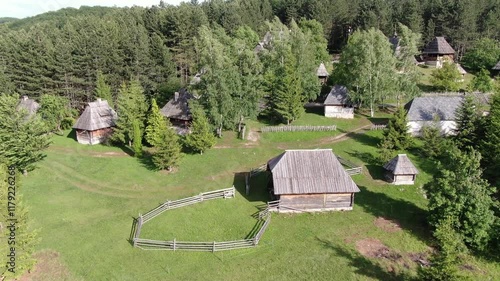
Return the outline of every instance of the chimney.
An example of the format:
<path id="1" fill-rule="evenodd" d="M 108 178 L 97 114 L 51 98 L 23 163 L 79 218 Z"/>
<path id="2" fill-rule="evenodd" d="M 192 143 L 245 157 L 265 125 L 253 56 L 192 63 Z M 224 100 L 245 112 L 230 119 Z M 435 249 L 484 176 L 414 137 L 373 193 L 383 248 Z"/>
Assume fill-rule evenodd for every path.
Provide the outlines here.
<path id="1" fill-rule="evenodd" d="M 28 96 L 26 95 L 24 95 L 20 98 L 24 101 L 28 100 Z"/>
<path id="2" fill-rule="evenodd" d="M 174 95 L 174 101 L 177 101 L 179 97 L 179 92 L 175 92 Z"/>

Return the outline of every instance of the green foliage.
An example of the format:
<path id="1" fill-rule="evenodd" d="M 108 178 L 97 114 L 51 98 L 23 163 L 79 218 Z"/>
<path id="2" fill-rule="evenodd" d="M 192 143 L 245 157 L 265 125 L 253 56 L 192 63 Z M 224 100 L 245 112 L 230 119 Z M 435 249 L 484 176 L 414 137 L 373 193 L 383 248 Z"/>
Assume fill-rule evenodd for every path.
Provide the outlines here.
<path id="1" fill-rule="evenodd" d="M 165 117 L 161 114 L 155 99 L 152 99 L 152 104 L 150 112 L 148 116 L 147 123 L 145 138 L 147 142 L 153 146 L 158 146 L 162 143 L 164 136 L 163 132 L 165 125 Z"/>
<path id="2" fill-rule="evenodd" d="M 413 142 L 411 135 L 408 132 L 408 128 L 406 116 L 406 112 L 403 107 L 399 107 L 394 114 L 394 115 L 389 121 L 387 127 L 384 131 L 384 140 L 391 144 L 391 147 L 397 150 L 404 150 L 411 146 Z"/>
<path id="3" fill-rule="evenodd" d="M 133 146 L 134 156 L 137 157 L 141 157 L 143 152 L 142 149 L 142 131 L 140 127 L 140 124 L 138 120 L 134 120 L 132 123 L 133 129 Z"/>
<path id="4" fill-rule="evenodd" d="M 21 194 L 22 187 L 19 179 L 20 175 L 16 175 L 14 169 L 8 168 L 4 163 L 0 163 L 0 207 L 2 211 L 0 213 L 0 243 L 0 250 L 2 253 L 0 260 L 2 267 L 0 267 L 0 275 L 8 280 L 17 278 L 33 268 L 36 262 L 33 256 L 36 247 L 39 241 L 38 236 L 38 232 L 31 228 L 31 221 L 22 195 Z M 10 217 L 8 210 L 8 202 L 15 203 L 15 208 L 14 217 Z M 9 256 L 12 248 L 15 248 L 15 266 L 11 265 L 7 266 L 11 261 Z M 16 186 L 15 192 L 9 188 L 10 183 Z M 11 228 L 12 219 L 16 219 L 15 225 Z M 16 181 L 12 181 L 12 176 L 15 176 Z M 13 229 L 15 236 L 10 236 Z M 7 269 L 14 267 L 14 272 Z M 12 240 L 12 237 L 16 239 Z"/>
<path id="5" fill-rule="evenodd" d="M 421 75 L 415 63 L 415 56 L 420 53 L 418 47 L 421 37 L 419 33 L 416 33 L 403 24 L 399 23 L 398 28 L 399 48 L 399 54 L 395 54 L 397 59 L 396 66 L 398 71 L 396 76 L 397 88 L 395 92 L 395 96 L 399 105 L 400 102 L 404 100 L 408 100 L 420 94 L 420 90 L 417 84 L 421 80 Z"/>
<path id="6" fill-rule="evenodd" d="M 475 250 L 483 250 L 490 239 L 490 231 L 494 221 L 494 215 L 492 209 L 494 204 L 491 196 L 495 190 L 482 178 L 482 172 L 480 166 L 481 155 L 472 148 L 468 151 L 462 152 L 457 148 L 449 147 L 447 153 L 447 157 L 443 160 L 443 164 L 438 165 L 438 171 L 431 181 L 423 186 L 429 199 L 428 207 L 429 209 L 429 223 L 436 228 L 445 220 L 449 220 L 453 228 L 457 233 L 462 241 L 469 247 Z"/>
<path id="7" fill-rule="evenodd" d="M 428 281 L 443 281 L 466 280 L 459 272 L 458 266 L 461 264 L 461 257 L 467 250 L 461 239 L 460 235 L 455 230 L 453 226 L 453 220 L 446 216 L 437 226 L 433 234 L 439 247 L 439 250 L 433 254 L 430 261 L 432 265 L 420 268 L 419 273 L 419 280 Z"/>
<path id="8" fill-rule="evenodd" d="M 195 152 L 199 152 L 201 155 L 205 151 L 210 148 L 214 145 L 216 140 L 207 118 L 204 112 L 201 107 L 193 102 L 194 103 L 190 103 L 193 120 L 190 128 L 191 132 L 186 136 L 185 143 L 188 149 L 190 149 Z"/>
<path id="9" fill-rule="evenodd" d="M 458 91 L 460 88 L 460 82 L 459 82 L 462 78 L 460 73 L 455 64 L 445 61 L 442 67 L 437 69 L 432 72 L 431 83 L 437 90 L 442 91 Z"/>
<path id="10" fill-rule="evenodd" d="M 481 142 L 481 150 L 484 158 L 483 161 L 483 166 L 485 171 L 485 175 L 491 184 L 500 187 L 500 174 L 497 172 L 500 171 L 500 145 L 499 147 L 500 139 L 500 89 L 497 89 L 495 93 L 491 98 L 490 103 L 490 110 L 485 122 L 485 135 Z"/>
<path id="11" fill-rule="evenodd" d="M 472 95 L 466 95 L 461 105 L 455 114 L 456 118 L 456 122 L 455 139 L 457 145 L 460 149 L 464 149 L 468 147 L 473 147 L 477 149 L 479 145 L 479 141 L 478 132 L 480 129 L 480 117 L 477 110 L 477 106 L 475 101 Z"/>
<path id="12" fill-rule="evenodd" d="M 124 144 L 128 143 L 130 146 L 133 139 L 133 122 L 137 122 L 141 131 L 144 129 L 144 124 L 146 113 L 148 108 L 142 88 L 138 80 L 134 79 L 129 84 L 123 83 L 120 89 L 117 104 L 117 113 L 118 117 L 112 138 L 113 141 Z"/>
<path id="13" fill-rule="evenodd" d="M 446 147 L 446 142 L 439 129 L 438 124 L 439 120 L 436 120 L 430 125 L 423 126 L 421 130 L 421 136 L 424 143 L 421 149 L 424 155 L 432 159 L 437 159 L 442 156 L 442 154 Z"/>
<path id="14" fill-rule="evenodd" d="M 25 109 L 17 110 L 19 99 L 19 95 L 14 95 L 0 94 L 0 158 L 6 159 L 10 164 L 23 171 L 30 171 L 34 169 L 36 164 L 45 157 L 44 150 L 49 147 L 50 141 L 49 130 L 38 114 L 31 116 Z"/>
<path id="15" fill-rule="evenodd" d="M 490 74 L 489 70 L 481 69 L 478 73 L 472 80 L 469 86 L 472 91 L 477 91 L 485 93 L 490 92 L 493 90 L 493 85 L 494 87 L 491 77 L 490 79 Z"/>
<path id="16" fill-rule="evenodd" d="M 481 38 L 473 43 L 472 49 L 466 51 L 462 61 L 464 66 L 471 70 L 475 72 L 480 71 L 483 69 L 489 70 L 497 63 L 500 58 L 500 42 L 497 40 L 489 38 Z"/>
<path id="17" fill-rule="evenodd" d="M 69 105 L 69 101 L 67 98 L 53 95 L 49 94 L 43 94 L 40 99 L 40 107 L 37 112 L 41 117 L 45 123 L 52 132 L 58 132 L 65 128 L 63 126 L 63 121 L 68 118 L 72 118 L 73 113 Z"/>
<path id="18" fill-rule="evenodd" d="M 97 74 L 95 92 L 95 96 L 102 99 L 107 101 L 109 106 L 114 109 L 114 100 L 111 92 L 111 88 L 106 82 L 106 78 L 102 72 L 98 70 Z"/>
<path id="19" fill-rule="evenodd" d="M 181 155 L 181 147 L 178 136 L 172 127 L 169 121 L 165 120 L 161 125 L 158 132 L 159 142 L 155 146 L 155 151 L 153 154 L 152 160 L 155 166 L 160 170 L 166 169 L 170 171 L 174 167 L 175 167 L 180 159 Z"/>
<path id="20" fill-rule="evenodd" d="M 352 100 L 362 105 L 368 102 L 372 118 L 374 114 L 374 105 L 383 99 L 392 97 L 396 89 L 392 80 L 396 74 L 396 61 L 390 44 L 385 35 L 380 31 L 372 28 L 366 31 L 356 30 L 350 37 L 347 45 L 341 55 L 340 62 L 335 69 L 333 74 L 337 82 L 346 86 L 349 90 L 349 95 Z"/>

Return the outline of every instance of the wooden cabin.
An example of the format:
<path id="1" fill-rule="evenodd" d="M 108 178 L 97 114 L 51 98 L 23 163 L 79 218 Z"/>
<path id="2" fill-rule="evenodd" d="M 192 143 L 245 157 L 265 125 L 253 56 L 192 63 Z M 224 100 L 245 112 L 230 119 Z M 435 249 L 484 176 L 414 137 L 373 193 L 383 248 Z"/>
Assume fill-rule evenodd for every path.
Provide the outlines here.
<path id="1" fill-rule="evenodd" d="M 413 185 L 415 182 L 416 176 L 419 172 L 407 156 L 406 154 L 400 154 L 395 157 L 388 162 L 383 167 L 386 171 L 386 178 L 392 183 L 396 185 Z"/>
<path id="2" fill-rule="evenodd" d="M 174 96 L 160 111 L 162 115 L 170 119 L 170 121 L 174 126 L 187 128 L 187 126 L 192 122 L 192 116 L 189 107 L 188 101 L 194 97 L 185 89 L 181 89 L 179 92 L 175 92 Z"/>
<path id="3" fill-rule="evenodd" d="M 455 111 L 461 106 L 464 96 L 458 93 L 447 93 L 452 96 L 430 96 L 418 97 L 413 99 L 404 106 L 407 111 L 408 132 L 414 136 L 420 136 L 422 128 L 425 126 L 430 126 L 437 125 L 442 135 L 452 135 L 455 133 L 456 125 L 456 118 Z"/>
<path id="4" fill-rule="evenodd" d="M 280 211 L 318 211 L 341 210 L 352 210 L 354 202 L 354 194 L 360 191 L 358 187 L 347 173 L 331 149 L 320 149 L 316 150 L 288 150 L 267 162 L 267 169 L 271 174 L 271 181 L 269 187 L 271 193 L 275 199 L 280 200 Z"/>
<path id="5" fill-rule="evenodd" d="M 327 81 L 329 74 L 324 64 L 325 63 L 321 63 L 318 68 L 317 71 L 317 76 L 319 79 L 321 84 L 325 84 Z"/>
<path id="6" fill-rule="evenodd" d="M 112 135 L 117 115 L 115 111 L 111 108 L 106 100 L 102 100 L 99 98 L 94 102 L 89 102 L 84 111 L 78 119 L 73 127 L 76 131 L 77 141 L 82 144 L 88 144 L 92 145 L 102 143 Z"/>
<path id="7" fill-rule="evenodd" d="M 334 85 L 324 101 L 324 113 L 325 117 L 339 118 L 343 118 L 350 119 L 354 118 L 354 109 L 351 105 L 349 101 L 348 92 L 347 87 L 339 85 Z"/>
<path id="8" fill-rule="evenodd" d="M 438 68 L 442 67 L 444 61 L 447 61 L 451 63 L 454 61 L 455 51 L 449 44 L 444 37 L 435 37 L 425 48 L 423 52 L 423 58 L 426 65 L 432 66 Z"/>
<path id="9" fill-rule="evenodd" d="M 20 100 L 17 106 L 17 110 L 26 110 L 28 114 L 29 117 L 34 116 L 40 107 L 40 106 L 35 100 L 31 99 L 26 95 L 23 95 L 20 99 Z"/>

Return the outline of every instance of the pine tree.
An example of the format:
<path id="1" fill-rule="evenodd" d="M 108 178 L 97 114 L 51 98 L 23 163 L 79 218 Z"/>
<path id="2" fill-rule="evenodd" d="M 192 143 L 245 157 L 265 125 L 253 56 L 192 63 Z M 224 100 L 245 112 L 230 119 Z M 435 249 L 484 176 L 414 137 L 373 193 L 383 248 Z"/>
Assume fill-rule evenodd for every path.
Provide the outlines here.
<path id="1" fill-rule="evenodd" d="M 474 99 L 471 95 L 466 95 L 461 105 L 456 112 L 456 123 L 455 138 L 458 148 L 464 149 L 469 146 L 476 148 L 478 147 L 478 135 L 480 117 L 477 111 L 477 106 Z"/>
<path id="2" fill-rule="evenodd" d="M 132 126 L 133 124 L 133 146 L 134 156 L 137 157 L 141 157 L 142 155 L 142 131 L 140 127 L 140 124 L 138 120 L 134 120 Z"/>
<path id="3" fill-rule="evenodd" d="M 484 156 L 483 163 L 486 177 L 491 184 L 500 188 L 500 174 L 497 172 L 500 171 L 500 96 L 500 87 L 492 97 L 490 103 L 490 110 L 485 122 L 485 135 L 481 143 L 481 150 Z"/>
<path id="4" fill-rule="evenodd" d="M 438 159 L 442 154 L 443 150 L 445 146 L 444 139 L 436 123 L 438 120 L 429 125 L 423 126 L 421 130 L 421 136 L 424 143 L 421 149 L 422 149 L 424 155 L 432 159 Z"/>
<path id="5" fill-rule="evenodd" d="M 148 143 L 155 147 L 161 144 L 163 140 L 163 136 L 162 132 L 164 128 L 165 124 L 165 117 L 161 114 L 155 99 L 152 99 L 152 104 L 150 112 L 147 121 L 146 133 L 145 138 Z"/>
<path id="6" fill-rule="evenodd" d="M 159 141 L 155 146 L 156 151 L 153 154 L 152 160 L 155 166 L 160 170 L 166 169 L 170 171 L 174 167 L 175 167 L 180 159 L 181 155 L 181 146 L 179 143 L 179 139 L 175 131 L 171 126 L 170 122 L 165 120 L 159 129 L 158 133 Z"/>
<path id="7" fill-rule="evenodd" d="M 452 63 L 445 61 L 443 64 L 442 68 L 437 69 L 432 72 L 431 83 L 437 90 L 442 91 L 458 91 L 460 88 L 460 83 L 461 75 L 456 66 Z"/>
<path id="8" fill-rule="evenodd" d="M 201 155 L 205 151 L 210 148 L 214 145 L 216 140 L 209 123 L 201 107 L 196 105 L 195 103 L 190 103 L 193 120 L 193 122 L 190 128 L 192 132 L 186 136 L 185 143 L 188 148 L 195 152 L 199 152 Z"/>
<path id="9" fill-rule="evenodd" d="M 114 100 L 112 96 L 111 89 L 111 87 L 106 83 L 106 79 L 104 75 L 101 71 L 98 71 L 97 73 L 95 93 L 95 96 L 102 99 L 107 101 L 109 106 L 114 109 Z"/>
<path id="10" fill-rule="evenodd" d="M 412 145 L 412 140 L 411 136 L 408 132 L 408 127 L 406 118 L 406 114 L 405 110 L 400 106 L 396 111 L 391 119 L 388 124 L 384 132 L 384 139 L 391 143 L 394 149 L 399 150 L 403 150 L 407 148 Z"/>
<path id="11" fill-rule="evenodd" d="M 490 232 L 494 222 L 495 217 L 492 209 L 494 205 L 492 197 L 494 190 L 482 177 L 482 172 L 480 166 L 481 155 L 473 149 L 463 152 L 455 147 L 449 147 L 447 153 L 448 157 L 442 160 L 442 164 L 438 164 L 438 171 L 431 181 L 423 186 L 429 199 L 428 205 L 429 211 L 429 222 L 433 227 L 438 228 L 441 222 L 446 219 L 450 220 L 452 226 L 460 237 L 461 241 L 474 250 L 483 250 L 486 246 L 490 239 Z"/>
<path id="12" fill-rule="evenodd" d="M 3 210 L 0 213 L 0 236 L 2 236 L 0 247 L 0 261 L 3 266 L 0 269 L 0 276 L 5 277 L 9 280 L 20 276 L 27 271 L 33 268 L 36 262 L 33 256 L 38 240 L 38 231 L 34 230 L 30 228 L 30 221 L 27 209 L 21 194 L 22 187 L 18 176 L 16 176 L 16 181 L 13 182 L 16 187 L 15 197 L 11 198 L 10 190 L 8 185 L 12 182 L 7 179 L 16 174 L 13 166 L 8 168 L 4 163 L 0 163 L 0 208 Z M 14 218 L 10 216 L 11 213 L 7 212 L 8 199 L 15 204 Z M 11 248 L 15 248 L 15 269 L 8 270 L 13 267 L 10 263 Z M 15 240 L 11 240 L 11 232 L 12 226 L 15 230 Z M 15 225 L 11 226 L 11 219 L 16 219 Z"/>
<path id="13" fill-rule="evenodd" d="M 477 75 L 473 78 L 469 86 L 472 91 L 477 91 L 485 93 L 491 92 L 493 89 L 493 85 L 494 87 L 491 77 L 490 79 L 490 74 L 489 70 L 481 69 Z"/>

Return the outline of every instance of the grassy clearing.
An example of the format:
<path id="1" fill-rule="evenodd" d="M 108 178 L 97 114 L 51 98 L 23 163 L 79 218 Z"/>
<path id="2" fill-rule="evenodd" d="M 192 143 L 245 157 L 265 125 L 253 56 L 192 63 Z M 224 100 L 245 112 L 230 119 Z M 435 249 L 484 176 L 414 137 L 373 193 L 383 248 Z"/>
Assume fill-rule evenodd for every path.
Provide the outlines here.
<path id="1" fill-rule="evenodd" d="M 425 253 L 429 251 L 429 234 L 425 224 L 426 202 L 420 187 L 430 179 L 433 168 L 429 161 L 410 151 L 409 155 L 420 170 L 416 186 L 391 186 L 381 180 L 382 170 L 375 160 L 376 152 L 375 146 L 381 135 L 381 131 L 354 134 L 352 139 L 336 143 L 326 142 L 324 136 L 315 135 L 305 142 L 292 137 L 270 137 L 262 135 L 257 147 L 246 147 L 247 141 L 234 140 L 234 135 L 226 133 L 218 142 L 219 148 L 212 149 L 201 155 L 185 155 L 176 173 L 168 174 L 151 170 L 149 165 L 131 157 L 118 148 L 103 146 L 84 146 L 67 137 L 55 136 L 53 144 L 39 168 L 24 179 L 24 194 L 36 226 L 41 229 L 39 250 L 57 252 L 62 263 L 74 279 L 91 280 L 334 280 L 400 280 L 405 276 L 414 276 L 417 265 L 408 257 L 414 253 Z M 245 238 L 257 222 L 252 216 L 267 199 L 266 184 L 268 179 L 263 175 L 253 178 L 250 197 L 244 195 L 244 180 L 241 173 L 262 164 L 285 149 L 298 147 L 332 148 L 334 152 L 356 163 L 364 165 L 364 173 L 354 177 L 362 192 L 356 195 L 354 211 L 316 214 L 275 215 L 258 248 L 215 253 L 144 251 L 132 247 L 128 241 L 133 217 L 145 212 L 165 201 L 194 195 L 204 191 L 235 186 L 238 191 L 234 199 L 219 199 L 167 212 L 147 223 L 140 236 L 147 238 L 203 241 Z M 402 257 L 398 262 L 378 258 L 367 258 L 356 251 L 356 242 L 365 238 L 377 239 Z M 470 258 L 464 262 L 477 268 L 468 275 L 478 280 L 500 280 L 500 264 Z M 394 221 L 401 227 L 400 231 L 390 233 L 376 226 L 373 221 L 378 217 L 384 217 Z M 366 118 L 358 117 L 350 124 L 331 120 L 345 130 L 368 122 Z M 255 128 L 262 124 L 249 122 L 249 126 Z M 52 280 L 49 276 L 38 280 Z M 306 114 L 305 118 L 317 117 Z"/>
<path id="2" fill-rule="evenodd" d="M 432 72 L 436 69 L 432 67 L 427 67 L 419 66 L 418 69 L 421 74 L 422 74 L 419 86 L 420 86 L 421 90 L 427 92 L 431 92 L 435 91 L 433 87 L 431 82 Z M 464 78 L 464 80 L 461 84 L 461 90 L 467 90 L 467 87 L 474 77 L 474 75 L 469 73 L 467 73 Z"/>

